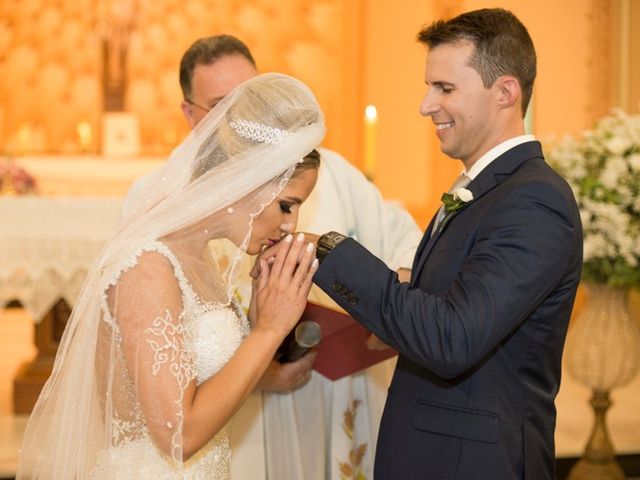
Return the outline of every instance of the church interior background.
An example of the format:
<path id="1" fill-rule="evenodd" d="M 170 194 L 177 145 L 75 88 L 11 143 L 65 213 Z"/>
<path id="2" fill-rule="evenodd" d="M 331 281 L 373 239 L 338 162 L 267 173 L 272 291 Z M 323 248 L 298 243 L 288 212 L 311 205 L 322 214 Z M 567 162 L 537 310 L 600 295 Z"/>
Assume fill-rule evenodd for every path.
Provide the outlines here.
<path id="1" fill-rule="evenodd" d="M 40 197 L 121 198 L 135 178 L 158 165 L 189 130 L 179 108 L 181 99 L 177 70 L 182 52 L 198 37 L 222 33 L 234 34 L 248 44 L 262 72 L 279 71 L 298 77 L 314 90 L 325 113 L 328 130 L 324 145 L 339 152 L 369 176 L 387 199 L 405 206 L 424 229 L 460 165 L 441 154 L 432 124 L 419 115 L 418 107 L 424 93 L 424 48 L 414 40 L 420 27 L 436 19 L 487 6 L 510 8 L 527 26 L 537 48 L 539 73 L 526 127 L 547 145 L 567 134 L 578 134 L 616 106 L 640 114 L 640 0 L 575 0 L 557 1 L 498 0 L 490 3 L 476 0 L 216 0 L 0 0 L 0 160 L 24 167 L 37 179 Z M 21 308 L 0 308 L 0 476 L 11 476 L 24 415 L 14 415 L 13 379 L 19 366 L 34 357 L 34 319 Z M 579 457 L 592 424 L 587 390 L 566 377 L 558 399 L 558 457 Z M 614 393 L 608 423 L 617 452 L 627 455 L 640 456 L 640 378 Z M 632 295 L 631 310 L 640 319 L 640 294 Z M 365 107 L 375 105 L 377 116 L 365 119 Z"/>

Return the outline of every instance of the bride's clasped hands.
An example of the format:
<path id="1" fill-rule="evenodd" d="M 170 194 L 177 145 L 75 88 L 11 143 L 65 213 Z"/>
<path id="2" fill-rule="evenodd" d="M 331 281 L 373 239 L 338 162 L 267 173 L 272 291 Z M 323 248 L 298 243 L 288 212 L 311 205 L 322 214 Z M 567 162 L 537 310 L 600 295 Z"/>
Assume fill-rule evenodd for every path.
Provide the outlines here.
<path id="1" fill-rule="evenodd" d="M 253 330 L 260 330 L 271 331 L 283 339 L 295 325 L 304 311 L 314 274 L 318 267 L 318 261 L 315 256 L 315 243 L 309 242 L 303 233 L 299 233 L 294 236 L 290 234 L 286 235 L 278 244 L 266 250 L 257 259 L 251 274 L 253 281 L 253 295 L 250 315 L 253 325 Z"/>

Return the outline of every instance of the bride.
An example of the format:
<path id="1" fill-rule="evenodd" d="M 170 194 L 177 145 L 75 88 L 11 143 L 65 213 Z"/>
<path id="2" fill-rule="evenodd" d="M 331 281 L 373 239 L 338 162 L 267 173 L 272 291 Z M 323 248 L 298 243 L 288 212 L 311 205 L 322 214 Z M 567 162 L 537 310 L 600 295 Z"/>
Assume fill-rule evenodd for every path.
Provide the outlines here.
<path id="1" fill-rule="evenodd" d="M 319 157 L 314 149 L 325 134 L 322 115 L 313 94 L 301 82 L 281 74 L 263 74 L 243 83 L 219 103 L 172 154 L 153 184 L 139 197 L 89 273 L 61 341 L 53 372 L 37 403 L 26 430 L 17 479 L 229 478 L 229 452 L 224 426 L 259 380 L 280 343 L 301 315 L 317 264 L 312 244 L 293 236 L 299 204 L 308 196 L 316 180 Z M 263 274 L 255 281 L 247 320 L 234 296 L 234 279 L 244 253 L 254 255 L 283 238 L 285 248 L 273 264 L 262 264 Z M 224 262 L 215 260 L 210 241 L 234 243 L 237 253 Z"/>

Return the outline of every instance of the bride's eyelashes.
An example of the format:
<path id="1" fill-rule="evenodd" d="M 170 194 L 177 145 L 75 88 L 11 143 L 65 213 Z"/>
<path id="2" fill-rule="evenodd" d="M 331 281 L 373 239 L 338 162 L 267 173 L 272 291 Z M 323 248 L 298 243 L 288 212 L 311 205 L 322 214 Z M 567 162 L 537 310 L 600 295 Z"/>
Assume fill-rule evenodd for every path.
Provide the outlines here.
<path id="1" fill-rule="evenodd" d="M 292 213 L 291 210 L 292 205 L 293 204 L 282 201 L 279 203 L 281 211 L 288 214 Z"/>

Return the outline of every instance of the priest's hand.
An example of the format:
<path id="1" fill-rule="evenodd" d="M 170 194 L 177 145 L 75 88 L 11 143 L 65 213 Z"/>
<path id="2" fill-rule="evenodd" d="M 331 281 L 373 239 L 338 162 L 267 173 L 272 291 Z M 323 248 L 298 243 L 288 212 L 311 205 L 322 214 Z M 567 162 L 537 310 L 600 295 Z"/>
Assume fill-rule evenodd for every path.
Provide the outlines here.
<path id="1" fill-rule="evenodd" d="M 264 391 L 281 393 L 291 391 L 301 387 L 308 382 L 311 376 L 311 371 L 317 355 L 316 351 L 310 351 L 296 361 L 287 363 L 280 363 L 274 360 L 270 364 L 259 383 L 259 387 Z"/>

